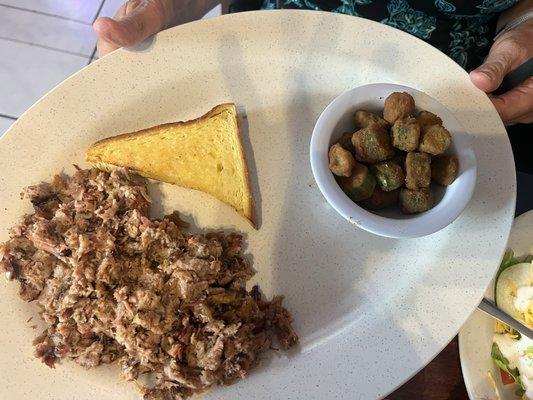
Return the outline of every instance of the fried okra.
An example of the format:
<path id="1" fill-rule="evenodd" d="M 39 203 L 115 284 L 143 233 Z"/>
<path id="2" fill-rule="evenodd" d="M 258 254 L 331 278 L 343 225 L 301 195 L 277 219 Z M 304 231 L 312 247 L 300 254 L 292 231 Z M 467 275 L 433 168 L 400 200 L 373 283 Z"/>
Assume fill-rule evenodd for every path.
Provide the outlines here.
<path id="1" fill-rule="evenodd" d="M 355 160 L 352 154 L 347 150 L 342 147 L 339 143 L 334 143 L 336 144 L 332 145 L 329 151 L 329 167 L 333 174 L 343 177 L 349 177 L 351 174 L 355 164 Z"/>
<path id="2" fill-rule="evenodd" d="M 394 190 L 402 186 L 405 180 L 405 176 L 401 166 L 396 163 L 392 161 L 386 161 L 370 166 L 370 169 L 376 178 L 378 186 L 384 191 L 386 192 Z"/>
<path id="3" fill-rule="evenodd" d="M 352 139 L 353 133 L 349 132 L 344 132 L 338 142 L 343 148 L 351 152 L 353 154 L 355 150 L 353 146 Z"/>
<path id="4" fill-rule="evenodd" d="M 420 152 L 411 152 L 407 154 L 405 164 L 406 174 L 406 178 L 405 180 L 407 188 L 414 190 L 421 188 L 429 187 L 431 180 L 431 158 L 428 154 Z"/>
<path id="5" fill-rule="evenodd" d="M 436 115 L 435 114 L 428 111 L 423 110 L 418 113 L 418 114 L 416 118 L 420 127 L 422 127 L 432 125 L 442 125 L 442 121 L 441 118 Z"/>
<path id="6" fill-rule="evenodd" d="M 388 96 L 385 100 L 384 104 L 383 117 L 386 121 L 392 124 L 398 119 L 405 118 L 409 116 L 413 116 L 415 112 L 415 103 L 413 97 L 409 94 L 405 92 L 394 92 Z"/>
<path id="7" fill-rule="evenodd" d="M 357 110 L 354 116 L 355 126 L 360 129 L 368 127 L 374 125 L 381 127 L 383 129 L 389 129 L 389 123 L 379 116 L 370 112 L 363 110 Z"/>
<path id="8" fill-rule="evenodd" d="M 414 151 L 418 148 L 420 135 L 420 128 L 418 123 L 416 119 L 412 117 L 409 117 L 396 120 L 393 126 L 391 131 L 392 145 L 397 148 L 404 151 Z"/>
<path id="9" fill-rule="evenodd" d="M 369 126 L 354 133 L 352 140 L 355 150 L 355 157 L 357 161 L 372 163 L 383 161 L 393 157 L 395 153 L 390 141 L 389 134 L 384 130 L 376 126 Z"/>
<path id="10" fill-rule="evenodd" d="M 440 125 L 430 125 L 422 127 L 419 145 L 418 150 L 434 155 L 440 154 L 446 151 L 451 144 L 452 140 L 450 133 L 447 129 Z"/>
<path id="11" fill-rule="evenodd" d="M 363 200 L 360 204 L 364 207 L 373 210 L 377 210 L 381 209 L 397 204 L 400 190 L 398 189 L 390 191 L 384 191 L 378 186 L 376 186 L 370 198 Z"/>
<path id="12" fill-rule="evenodd" d="M 458 175 L 459 165 L 458 160 L 455 156 L 441 155 L 433 158 L 431 165 L 431 175 L 433 180 L 437 183 L 441 185 L 446 186 L 450 185 L 454 182 Z"/>
<path id="13" fill-rule="evenodd" d="M 339 184 L 341 188 L 355 203 L 369 198 L 372 194 L 376 186 L 376 181 L 374 177 L 366 166 L 357 162 L 350 177 L 342 177 L 338 179 Z"/>
<path id="14" fill-rule="evenodd" d="M 390 160 L 392 161 L 401 166 L 401 167 L 405 175 L 405 161 L 407 154 L 406 152 L 400 151 L 396 151 L 396 153 L 394 157 Z"/>
<path id="15" fill-rule="evenodd" d="M 429 188 L 422 188 L 418 190 L 413 190 L 404 188 L 400 190 L 399 199 L 400 207 L 403 213 L 408 214 L 413 214 L 423 212 L 428 210 L 432 208 L 434 204 L 434 198 L 432 193 Z"/>
<path id="16" fill-rule="evenodd" d="M 394 92 L 385 98 L 382 116 L 363 109 L 357 110 L 353 116 L 354 127 L 358 130 L 354 133 L 345 132 L 330 150 L 330 168 L 336 176 L 337 181 L 342 189 L 353 201 L 370 210 L 377 210 L 397 204 L 404 214 L 414 214 L 426 211 L 434 206 L 435 199 L 430 189 L 431 182 L 445 186 L 451 185 L 457 178 L 459 166 L 456 156 L 444 155 L 452 144 L 452 136 L 444 126 L 441 118 L 432 112 L 415 108 L 414 98 L 408 92 Z"/>

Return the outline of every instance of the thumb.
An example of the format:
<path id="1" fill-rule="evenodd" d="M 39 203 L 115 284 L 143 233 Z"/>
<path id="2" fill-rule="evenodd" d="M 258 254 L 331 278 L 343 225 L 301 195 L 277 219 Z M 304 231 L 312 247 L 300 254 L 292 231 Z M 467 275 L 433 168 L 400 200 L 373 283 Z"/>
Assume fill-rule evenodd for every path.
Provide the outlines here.
<path id="1" fill-rule="evenodd" d="M 510 64 L 510 58 L 508 55 L 495 51 L 491 51 L 483 64 L 476 69 L 470 72 L 470 78 L 475 86 L 487 93 L 493 92 L 495 90 L 500 86 L 504 78 L 511 69 Z"/>
<path id="2" fill-rule="evenodd" d="M 470 72 L 470 78 L 475 86 L 487 93 L 492 92 L 498 88 L 507 74 L 519 66 L 519 52 L 516 51 L 516 45 L 508 41 L 499 43 L 495 43 L 489 53 L 483 64 L 476 69 Z"/>
<path id="3" fill-rule="evenodd" d="M 165 28 L 170 17 L 166 15 L 165 11 L 158 1 L 140 1 L 130 0 L 119 9 L 115 18 L 101 17 L 94 22 L 93 27 L 99 39 L 99 47 L 109 51 L 119 47 L 130 46 L 140 42 L 152 35 Z"/>

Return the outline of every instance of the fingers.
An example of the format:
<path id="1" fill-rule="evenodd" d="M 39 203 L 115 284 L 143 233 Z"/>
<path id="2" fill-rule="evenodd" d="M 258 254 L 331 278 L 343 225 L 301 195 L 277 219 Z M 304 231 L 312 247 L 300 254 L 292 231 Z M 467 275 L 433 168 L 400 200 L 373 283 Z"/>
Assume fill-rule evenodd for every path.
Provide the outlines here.
<path id="1" fill-rule="evenodd" d="M 528 123 L 533 122 L 533 77 L 530 77 L 521 84 L 509 91 L 499 96 L 490 96 L 490 98 L 505 124 L 522 123 Z"/>
<path id="2" fill-rule="evenodd" d="M 165 0 L 129 0 L 118 11 L 114 19 L 103 17 L 97 19 L 93 25 L 93 27 L 99 39 L 97 44 L 99 53 L 102 56 L 119 47 L 130 46 L 140 42 L 152 35 L 165 28 L 168 22 L 172 17 L 172 12 L 171 1 Z"/>
<path id="3" fill-rule="evenodd" d="M 498 38 L 492 46 L 487 57 L 482 65 L 470 73 L 470 77 L 475 86 L 487 93 L 494 91 L 500 86 L 503 79 L 507 74 L 515 69 L 528 60 L 533 54 L 533 20 L 523 23 Z"/>
<path id="4" fill-rule="evenodd" d="M 531 114 L 528 114 L 515 121 L 512 121 L 506 124 L 508 126 L 518 124 L 529 124 L 533 123 L 533 113 L 529 113 Z"/>
<path id="5" fill-rule="evenodd" d="M 106 18 L 98 18 L 93 25 L 93 27 L 98 37 L 97 48 L 100 58 L 107 54 L 121 47 L 115 40 L 113 37 L 114 31 L 114 26 L 111 21 L 114 21 L 109 18 L 105 17 Z"/>
<path id="6" fill-rule="evenodd" d="M 491 48 L 488 56 L 482 65 L 470 73 L 470 78 L 475 86 L 487 93 L 495 91 L 501 84 L 505 76 L 528 60 L 533 54 L 533 20 L 524 22 L 499 37 Z M 488 95 L 506 125 L 519 122 L 533 122 L 533 78 L 530 77 L 520 85 L 499 96 Z"/>
<path id="7" fill-rule="evenodd" d="M 500 86 L 504 77 L 510 72 L 515 69 L 528 59 L 522 46 L 509 39 L 494 44 L 489 53 L 486 59 L 482 65 L 470 73 L 470 77 L 475 86 L 487 93 L 494 91 Z"/>

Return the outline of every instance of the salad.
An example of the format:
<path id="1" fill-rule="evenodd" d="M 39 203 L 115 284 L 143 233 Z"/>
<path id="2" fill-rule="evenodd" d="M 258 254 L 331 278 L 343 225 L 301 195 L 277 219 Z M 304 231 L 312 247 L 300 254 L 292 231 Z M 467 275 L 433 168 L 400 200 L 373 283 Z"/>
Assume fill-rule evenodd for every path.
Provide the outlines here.
<path id="1" fill-rule="evenodd" d="M 516 385 L 516 395 L 522 399 L 533 400 L 533 340 L 527 338 L 503 323 L 497 322 L 492 346 L 491 357 L 499 368 L 503 385 Z M 506 251 L 499 270 L 496 276 L 495 291 L 495 301 L 499 308 L 505 311 L 516 319 L 533 328 L 533 254 L 516 257 L 511 249 Z"/>

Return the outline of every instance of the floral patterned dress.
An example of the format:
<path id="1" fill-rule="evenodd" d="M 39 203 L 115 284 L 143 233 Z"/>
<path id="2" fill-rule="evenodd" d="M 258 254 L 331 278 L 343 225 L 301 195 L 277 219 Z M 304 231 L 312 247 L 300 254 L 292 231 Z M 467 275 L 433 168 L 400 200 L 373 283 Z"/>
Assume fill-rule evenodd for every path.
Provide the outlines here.
<path id="1" fill-rule="evenodd" d="M 263 9 L 281 9 L 285 8 L 318 10 L 335 12 L 362 17 L 378 21 L 407 32 L 428 42 L 447 54 L 464 68 L 469 70 L 475 68 L 482 62 L 488 51 L 495 33 L 496 21 L 499 13 L 516 4 L 519 0 L 264 0 Z"/>

